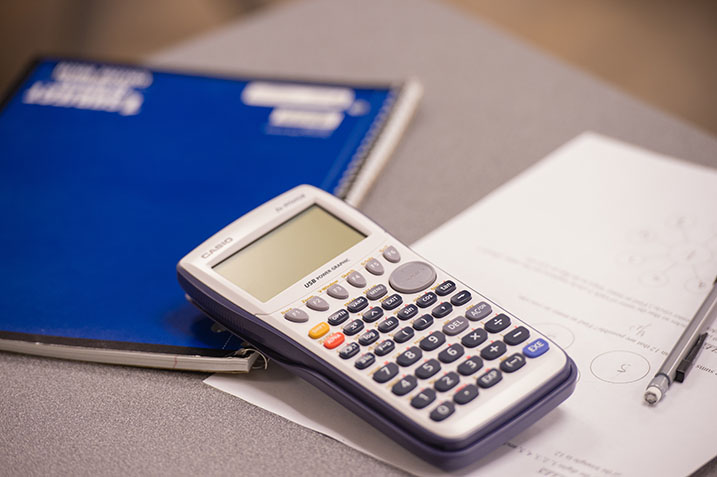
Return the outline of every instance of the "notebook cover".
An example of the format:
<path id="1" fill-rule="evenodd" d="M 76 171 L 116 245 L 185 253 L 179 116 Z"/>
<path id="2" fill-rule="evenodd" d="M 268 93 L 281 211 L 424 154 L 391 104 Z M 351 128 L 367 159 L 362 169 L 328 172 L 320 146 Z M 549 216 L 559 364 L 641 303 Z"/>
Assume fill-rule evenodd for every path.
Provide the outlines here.
<path id="1" fill-rule="evenodd" d="M 211 234 L 270 198 L 302 182 L 344 194 L 357 166 L 367 154 L 398 92 L 391 86 L 360 86 L 255 78 L 224 78 L 150 70 L 139 67 L 47 58 L 34 63 L 17 87 L 6 97 L 0 115 L 0 248 L 5 251 L 0 279 L 0 337 L 132 350 L 156 350 L 158 345 L 169 352 L 199 352 L 214 356 L 230 354 L 240 346 L 238 338 L 211 331 L 211 322 L 187 303 L 174 275 L 177 261 Z"/>

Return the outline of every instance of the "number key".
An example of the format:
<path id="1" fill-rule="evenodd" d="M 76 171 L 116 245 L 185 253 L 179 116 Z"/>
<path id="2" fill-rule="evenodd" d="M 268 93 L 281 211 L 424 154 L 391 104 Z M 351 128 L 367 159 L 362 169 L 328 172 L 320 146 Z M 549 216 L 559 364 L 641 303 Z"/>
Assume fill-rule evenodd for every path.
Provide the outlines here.
<path id="1" fill-rule="evenodd" d="M 417 386 L 417 380 L 415 376 L 411 375 L 407 375 L 394 384 L 392 388 L 392 392 L 398 396 L 402 396 L 406 394 L 412 390 Z"/>
<path id="2" fill-rule="evenodd" d="M 399 365 L 405 367 L 412 365 L 422 357 L 422 352 L 419 347 L 413 346 L 399 355 L 396 360 Z"/>
<path id="3" fill-rule="evenodd" d="M 436 374 L 441 369 L 441 365 L 438 361 L 434 359 L 430 359 L 417 367 L 415 373 L 418 378 L 423 379 L 427 379 Z"/>
<path id="4" fill-rule="evenodd" d="M 373 380 L 379 383 L 384 383 L 388 381 L 397 375 L 399 369 L 397 365 L 393 362 L 389 362 L 380 368 L 373 374 Z"/>
<path id="5" fill-rule="evenodd" d="M 449 372 L 437 380 L 434 385 L 435 389 L 441 392 L 444 392 L 454 387 L 459 383 L 460 379 L 458 375 L 454 372 Z"/>
<path id="6" fill-rule="evenodd" d="M 426 351 L 431 351 L 439 347 L 445 343 L 446 339 L 445 335 L 439 331 L 433 331 L 430 335 L 425 337 L 419 342 L 419 346 Z"/>
<path id="7" fill-rule="evenodd" d="M 477 356 L 472 356 L 467 359 L 457 367 L 457 370 L 461 375 L 468 376 L 474 373 L 480 369 L 483 365 L 481 358 Z"/>
<path id="8" fill-rule="evenodd" d="M 439 353 L 438 358 L 441 361 L 445 363 L 450 363 L 456 360 L 464 354 L 464 348 L 458 343 L 454 343 Z"/>
<path id="9" fill-rule="evenodd" d="M 436 397 L 436 394 L 434 390 L 429 388 L 425 388 L 411 400 L 411 404 L 414 408 L 419 409 L 423 409 L 434 401 Z"/>
<path id="10" fill-rule="evenodd" d="M 450 416 L 455 411 L 455 407 L 453 403 L 449 401 L 445 401 L 434 409 L 430 414 L 430 418 L 435 421 L 438 422 L 443 420 Z"/>

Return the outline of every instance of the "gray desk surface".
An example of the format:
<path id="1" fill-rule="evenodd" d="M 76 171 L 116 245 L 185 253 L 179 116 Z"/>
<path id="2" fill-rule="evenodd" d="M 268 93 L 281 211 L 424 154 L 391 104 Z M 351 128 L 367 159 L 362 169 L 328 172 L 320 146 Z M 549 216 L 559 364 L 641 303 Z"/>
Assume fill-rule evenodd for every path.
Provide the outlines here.
<path id="1" fill-rule="evenodd" d="M 356 2 L 321 0 L 289 3 L 153 56 L 150 62 L 164 66 L 224 72 L 248 72 L 335 78 L 395 80 L 415 75 L 425 85 L 425 96 L 419 112 L 394 156 L 360 208 L 409 244 L 584 130 L 596 131 L 697 163 L 717 166 L 717 139 L 691 126 L 641 103 L 595 79 L 557 61 L 490 26 L 440 4 L 405 0 Z M 402 473 L 342 445 L 202 384 L 203 375 L 77 363 L 0 353 L 0 474 L 188 474 L 193 473 L 261 475 L 326 474 L 336 471 L 349 475 Z M 715 459 L 700 475 L 717 475 Z M 337 466 L 329 466 L 316 455 L 328 456 Z"/>

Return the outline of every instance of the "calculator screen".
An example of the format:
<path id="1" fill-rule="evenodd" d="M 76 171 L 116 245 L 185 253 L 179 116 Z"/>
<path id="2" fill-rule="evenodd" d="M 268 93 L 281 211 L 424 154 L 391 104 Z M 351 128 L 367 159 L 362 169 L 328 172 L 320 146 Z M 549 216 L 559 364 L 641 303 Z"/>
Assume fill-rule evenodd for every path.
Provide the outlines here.
<path id="1" fill-rule="evenodd" d="M 344 252 L 365 238 L 363 234 L 317 205 L 313 205 L 272 230 L 213 267 L 219 274 L 240 287 L 262 302 L 267 301 L 295 283 L 310 272 Z"/>

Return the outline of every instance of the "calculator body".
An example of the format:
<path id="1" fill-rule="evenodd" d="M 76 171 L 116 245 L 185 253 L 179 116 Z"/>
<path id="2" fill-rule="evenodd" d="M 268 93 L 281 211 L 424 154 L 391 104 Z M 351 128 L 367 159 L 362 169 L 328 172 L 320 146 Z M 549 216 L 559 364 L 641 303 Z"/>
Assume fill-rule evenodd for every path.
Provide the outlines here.
<path id="1" fill-rule="evenodd" d="M 454 469 L 474 462 L 549 412 L 572 393 L 578 373 L 574 363 L 553 341 L 415 253 L 358 211 L 332 195 L 310 186 L 299 186 L 267 202 L 224 228 L 183 258 L 177 266 L 179 281 L 189 299 L 209 316 L 283 366 L 313 384 L 420 457 L 441 468 Z"/>

